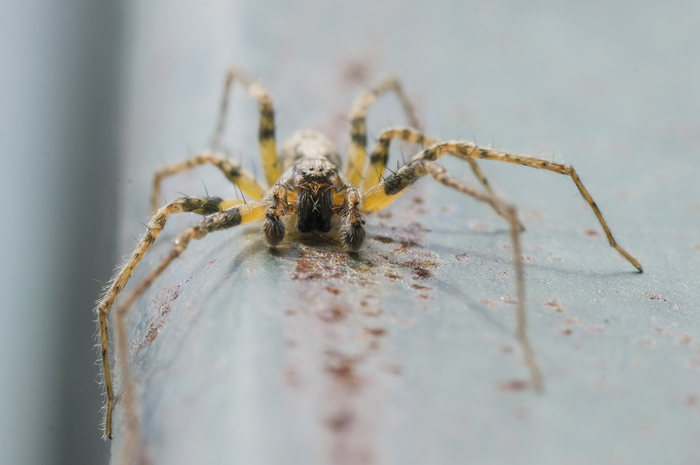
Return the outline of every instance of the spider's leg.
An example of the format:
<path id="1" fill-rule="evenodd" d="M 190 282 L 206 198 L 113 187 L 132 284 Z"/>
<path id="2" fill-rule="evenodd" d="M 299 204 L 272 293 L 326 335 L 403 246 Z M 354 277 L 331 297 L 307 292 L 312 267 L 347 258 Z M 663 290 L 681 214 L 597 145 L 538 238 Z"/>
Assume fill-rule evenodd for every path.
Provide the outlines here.
<path id="1" fill-rule="evenodd" d="M 116 310 L 115 327 L 117 335 L 117 351 L 119 367 L 122 377 L 125 421 L 127 425 L 128 437 L 126 437 L 123 451 L 124 463 L 130 463 L 138 441 L 138 423 L 134 399 L 133 383 L 131 379 L 128 364 L 128 348 L 126 334 L 126 317 L 134 302 L 138 299 L 175 259 L 181 255 L 193 239 L 200 240 L 211 232 L 227 229 L 256 220 L 262 219 L 269 208 L 269 202 L 250 202 L 250 203 L 234 206 L 226 210 L 214 213 L 206 217 L 197 224 L 187 229 L 175 239 L 169 252 L 161 261 L 132 291 Z M 111 405 L 107 413 L 110 420 L 112 416 Z"/>
<path id="2" fill-rule="evenodd" d="M 523 351 L 525 361 L 528 367 L 533 387 L 537 390 L 541 390 L 543 385 L 542 376 L 527 334 L 525 310 L 525 287 L 523 273 L 522 255 L 520 241 L 520 228 L 515 207 L 505 203 L 496 197 L 488 193 L 479 191 L 448 174 L 446 170 L 435 162 L 427 160 L 415 160 L 408 164 L 363 195 L 364 208 L 369 213 L 373 213 L 385 207 L 404 192 L 414 181 L 423 176 L 432 175 L 434 179 L 443 184 L 490 205 L 497 211 L 503 212 L 505 218 L 510 222 L 511 239 L 513 244 L 513 257 L 516 279 L 516 291 L 518 298 L 516 318 L 516 335 Z"/>
<path id="3" fill-rule="evenodd" d="M 233 161 L 221 153 L 207 152 L 203 152 L 195 155 L 188 160 L 166 166 L 155 173 L 153 187 L 151 197 L 151 212 L 157 211 L 160 195 L 161 179 L 206 163 L 210 163 L 219 168 L 230 181 L 239 187 L 242 191 L 250 196 L 255 200 L 260 200 L 264 195 L 266 191 L 266 187 L 256 180 L 254 176 L 245 170 L 237 163 Z"/>
<path id="4" fill-rule="evenodd" d="M 253 81 L 242 71 L 235 67 L 230 67 L 227 72 L 215 131 L 211 140 L 212 146 L 215 151 L 218 147 L 225 127 L 228 103 L 233 82 L 237 81 L 246 88 L 250 96 L 258 100 L 260 113 L 259 140 L 260 154 L 267 183 L 270 187 L 280 178 L 281 174 L 276 148 L 275 135 L 274 109 L 270 95 L 264 87 Z"/>
<path id="5" fill-rule="evenodd" d="M 525 156 L 498 151 L 490 148 L 477 147 L 474 143 L 463 141 L 451 141 L 436 144 L 426 149 L 418 155 L 417 160 L 434 160 L 448 153 L 465 160 L 469 158 L 500 161 L 542 169 L 565 175 L 571 178 L 581 194 L 590 206 L 598 219 L 608 239 L 610 245 L 628 260 L 639 272 L 643 271 L 641 264 L 617 243 L 603 217 L 599 208 L 581 181 L 577 173 L 571 165 L 562 164 Z M 392 177 L 394 183 L 402 183 L 406 180 Z M 411 167 L 413 162 L 405 167 Z M 388 202 L 392 200 L 381 200 Z"/>
<path id="6" fill-rule="evenodd" d="M 359 187 L 363 174 L 365 165 L 367 140 L 366 131 L 366 118 L 368 107 L 374 103 L 378 97 L 391 90 L 395 92 L 403 108 L 410 126 L 417 128 L 421 127 L 415 115 L 414 108 L 406 96 L 400 83 L 395 76 L 390 76 L 382 81 L 374 88 L 361 94 L 353 103 L 349 116 L 351 123 L 351 141 L 349 149 L 349 157 L 346 173 L 351 185 Z"/>
<path id="7" fill-rule="evenodd" d="M 101 353 L 107 397 L 105 428 L 105 434 L 110 440 L 112 435 L 111 424 L 111 418 L 114 396 L 109 367 L 108 350 L 107 316 L 118 295 L 124 287 L 145 254 L 150 248 L 163 229 L 169 216 L 176 213 L 189 212 L 205 215 L 221 211 L 244 202 L 238 199 L 224 199 L 215 197 L 203 198 L 188 197 L 175 200 L 160 208 L 151 218 L 147 226 L 147 231 L 141 239 L 136 249 L 128 260 L 116 273 L 111 280 L 106 291 L 98 303 L 95 310 L 98 316 L 101 345 Z"/>
<path id="8" fill-rule="evenodd" d="M 383 177 L 387 164 L 389 153 L 389 147 L 392 140 L 397 137 L 407 141 L 421 145 L 425 147 L 435 144 L 438 140 L 424 135 L 421 132 L 411 128 L 394 127 L 385 129 L 381 132 L 374 146 L 370 156 L 370 165 L 363 181 L 363 192 L 378 184 Z M 469 158 L 468 161 L 474 173 L 489 194 L 496 196 L 494 192 L 474 159 Z M 423 151 L 412 159 L 419 159 Z M 521 224 L 521 229 L 524 229 Z"/>

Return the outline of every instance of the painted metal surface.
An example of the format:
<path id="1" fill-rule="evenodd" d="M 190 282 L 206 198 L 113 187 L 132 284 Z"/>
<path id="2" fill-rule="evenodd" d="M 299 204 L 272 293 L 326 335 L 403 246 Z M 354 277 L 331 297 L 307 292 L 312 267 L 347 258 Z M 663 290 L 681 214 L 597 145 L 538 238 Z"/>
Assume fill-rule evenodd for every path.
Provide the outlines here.
<path id="1" fill-rule="evenodd" d="M 357 256 L 347 256 L 336 243 L 295 238 L 273 253 L 256 225 L 212 235 L 194 244 L 161 278 L 132 314 L 132 357 L 138 387 L 144 451 L 156 463 L 405 463 L 695 463 L 700 460 L 700 358 L 698 342 L 700 224 L 698 81 L 700 66 L 694 58 L 700 37 L 688 24 L 699 8 L 691 2 L 631 11 L 599 2 L 568 6 L 543 3 L 526 8 L 514 2 L 418 4 L 383 3 L 258 2 L 254 5 L 228 5 L 217 1 L 180 7 L 150 2 L 133 3 L 126 79 L 127 103 L 122 192 L 123 253 L 129 252 L 146 216 L 151 175 L 156 167 L 204 147 L 213 128 L 225 64 L 236 62 L 269 87 L 277 108 L 278 140 L 307 125 L 323 130 L 343 148 L 348 144 L 346 113 L 355 94 L 388 72 L 398 72 L 430 134 L 447 139 L 476 139 L 477 143 L 573 164 L 624 247 L 643 262 L 645 274 L 639 274 L 609 247 L 596 221 L 569 178 L 527 168 L 481 163 L 496 192 L 517 204 L 528 230 L 524 235 L 530 333 L 544 371 L 546 390 L 541 396 L 521 387 L 527 375 L 514 336 L 514 289 L 506 224 L 484 207 L 427 179 L 369 223 L 367 243 Z M 225 144 L 261 176 L 257 155 L 255 104 L 236 88 Z M 204 194 L 200 175 L 212 195 L 233 195 L 234 191 L 214 169 L 204 169 L 167 181 L 164 196 Z M 370 134 L 402 122 L 399 104 L 387 97 L 370 110 Z M 173 218 L 134 279 L 165 252 L 175 234 L 194 218 Z M 446 159 L 443 164 L 463 179 L 472 179 L 468 165 Z M 116 464 L 122 438 L 117 427 L 113 450 Z M 390 163 L 402 158 L 397 148 Z"/>

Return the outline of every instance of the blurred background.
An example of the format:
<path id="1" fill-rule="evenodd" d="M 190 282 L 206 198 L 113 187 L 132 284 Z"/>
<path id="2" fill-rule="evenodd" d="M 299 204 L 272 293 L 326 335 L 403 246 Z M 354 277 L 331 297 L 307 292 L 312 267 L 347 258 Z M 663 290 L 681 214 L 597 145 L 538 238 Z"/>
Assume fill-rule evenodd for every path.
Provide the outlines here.
<path id="1" fill-rule="evenodd" d="M 700 355 L 697 342 L 700 293 L 700 115 L 700 4 L 695 1 L 650 2 L 460 1 L 424 2 L 375 1 L 323 2 L 313 0 L 241 2 L 90 1 L 6 0 L 0 3 L 0 193 L 5 208 L 0 233 L 0 464 L 107 464 L 110 444 L 100 439 L 100 401 L 92 308 L 119 257 L 130 252 L 147 219 L 147 195 L 154 167 L 207 146 L 226 64 L 236 63 L 264 82 L 276 100 L 280 140 L 299 127 L 312 126 L 328 132 L 343 150 L 347 143 L 346 112 L 357 92 L 392 71 L 400 75 L 430 133 L 443 138 L 475 139 L 479 144 L 574 164 L 611 223 L 620 242 L 643 261 L 647 272 L 639 279 L 607 248 L 604 238 L 581 232 L 598 227 L 569 182 L 517 167 L 488 165 L 485 171 L 494 185 L 525 212 L 529 252 L 536 262 L 528 267 L 532 308 L 537 316 L 554 288 L 573 314 L 591 324 L 575 343 L 562 344 L 562 321 L 533 316 L 533 330 L 545 336 L 534 346 L 545 355 L 545 370 L 554 386 L 549 397 L 531 404 L 513 403 L 501 419 L 534 416 L 528 431 L 501 429 L 489 446 L 506 448 L 510 453 L 479 463 L 507 463 L 523 450 L 524 463 L 560 463 L 573 450 L 570 463 L 679 463 L 700 464 Z M 426 428 L 392 436 L 383 447 L 387 463 L 410 463 L 411 457 L 440 457 L 440 463 L 458 463 L 466 450 L 451 438 L 449 453 L 430 453 L 448 449 Z M 538 453 L 564 426 L 546 418 L 587 411 L 596 401 L 625 406 L 611 415 L 593 413 L 575 428 L 595 436 L 591 443 L 558 444 L 559 454 Z M 234 131 L 227 141 L 256 170 L 256 106 L 242 98 L 233 111 Z M 453 406 L 447 401 L 437 417 L 424 410 L 415 414 L 416 424 L 435 426 L 448 419 L 451 431 L 480 429 L 478 415 L 463 423 L 449 416 Z M 454 240 L 455 249 L 470 247 L 455 237 L 454 214 L 433 220 L 435 235 L 426 235 L 427 246 Z M 370 117 L 370 136 L 389 124 L 404 124 L 392 102 Z M 444 277 L 443 288 L 458 282 L 478 301 L 493 277 L 474 269 L 474 284 Z M 463 205 L 458 197 L 432 188 L 427 205 Z M 466 238 L 486 249 L 480 259 L 489 261 L 492 248 L 507 257 L 492 238 L 475 235 Z M 584 389 L 557 391 L 557 380 L 571 369 Z M 414 438 L 426 455 L 401 456 L 398 445 Z M 198 174 L 184 178 L 187 194 L 203 194 Z M 579 350 L 593 339 L 619 358 Z M 203 175 L 210 192 L 227 190 L 223 181 Z M 434 372 L 436 386 L 423 386 L 426 391 L 450 384 Z M 445 359 L 468 351 L 445 346 Z M 595 329 L 602 325 L 611 336 L 601 343 Z M 183 188 L 175 183 L 164 193 L 169 199 Z M 476 207 L 468 215 L 488 217 L 488 210 Z M 447 161 L 462 178 L 469 171 Z M 421 350 L 433 345 L 428 330 Z M 457 387 L 443 398 L 460 397 Z M 547 246 L 549 256 L 534 246 Z"/>

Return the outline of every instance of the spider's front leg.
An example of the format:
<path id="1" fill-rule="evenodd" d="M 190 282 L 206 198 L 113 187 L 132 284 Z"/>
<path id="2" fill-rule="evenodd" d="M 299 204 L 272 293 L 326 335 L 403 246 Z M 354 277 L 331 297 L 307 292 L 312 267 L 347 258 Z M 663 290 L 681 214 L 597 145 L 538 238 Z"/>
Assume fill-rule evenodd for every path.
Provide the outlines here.
<path id="1" fill-rule="evenodd" d="M 114 399 L 114 395 L 109 366 L 107 317 L 117 297 L 132 275 L 138 265 L 162 231 L 170 215 L 179 213 L 188 212 L 206 215 L 227 209 L 243 202 L 239 199 L 229 199 L 214 197 L 203 198 L 193 197 L 187 197 L 174 200 L 161 208 L 153 214 L 147 226 L 147 230 L 132 255 L 116 273 L 111 280 L 107 289 L 97 305 L 96 312 L 98 316 L 101 345 L 101 354 L 107 397 L 105 428 L 105 435 L 112 439 L 111 420 Z"/>
<path id="2" fill-rule="evenodd" d="M 395 174 L 389 176 L 382 182 L 365 193 L 362 197 L 364 208 L 367 213 L 374 213 L 384 208 L 406 191 L 409 186 L 419 178 L 430 174 L 437 181 L 471 197 L 489 204 L 497 211 L 503 212 L 504 217 L 510 222 L 511 240 L 513 244 L 513 258 L 516 280 L 516 291 L 518 298 L 516 313 L 516 335 L 523 351 L 524 359 L 529 369 L 532 386 L 537 390 L 541 390 L 543 386 L 543 379 L 527 334 L 525 306 L 525 288 L 520 239 L 520 225 L 515 207 L 505 203 L 491 194 L 477 190 L 447 173 L 445 169 L 433 161 L 420 159 L 412 162 L 399 169 Z"/>
<path id="3" fill-rule="evenodd" d="M 393 139 L 397 138 L 423 146 L 431 146 L 439 142 L 437 139 L 431 138 L 412 128 L 393 127 L 385 129 L 381 132 L 374 146 L 370 156 L 370 165 L 368 168 L 363 181 L 363 191 L 367 191 L 376 185 L 383 179 L 387 164 L 390 144 Z M 487 191 L 492 196 L 497 197 L 474 159 L 467 157 L 467 159 L 473 172 Z M 424 159 L 425 155 L 428 151 L 423 150 L 412 159 L 415 160 Z M 499 210 L 496 205 L 494 208 L 499 215 L 506 218 L 507 214 Z M 521 231 L 526 230 L 518 219 L 518 225 Z"/>
<path id="4" fill-rule="evenodd" d="M 340 228 L 340 233 L 345 249 L 351 252 L 357 251 L 363 243 L 366 234 L 364 229 L 365 221 L 362 213 L 364 209 L 361 195 L 358 190 L 354 188 L 350 188 L 347 192 L 347 206 L 344 210 L 342 216 L 342 222 Z"/>
<path id="5" fill-rule="evenodd" d="M 134 390 L 128 364 L 128 345 L 126 333 L 126 318 L 130 309 L 136 301 L 165 270 L 171 263 L 185 251 L 191 241 L 201 239 L 211 232 L 227 229 L 264 218 L 269 208 L 269 202 L 253 202 L 236 206 L 208 216 L 194 226 L 187 229 L 175 239 L 169 252 L 162 260 L 132 291 L 116 310 L 115 328 L 117 335 L 117 349 L 119 368 L 122 376 L 124 411 L 127 434 L 123 451 L 124 463 L 133 463 L 132 458 L 138 444 L 138 419 L 134 399 Z M 107 426 L 110 434 L 113 403 L 109 403 L 107 413 Z"/>

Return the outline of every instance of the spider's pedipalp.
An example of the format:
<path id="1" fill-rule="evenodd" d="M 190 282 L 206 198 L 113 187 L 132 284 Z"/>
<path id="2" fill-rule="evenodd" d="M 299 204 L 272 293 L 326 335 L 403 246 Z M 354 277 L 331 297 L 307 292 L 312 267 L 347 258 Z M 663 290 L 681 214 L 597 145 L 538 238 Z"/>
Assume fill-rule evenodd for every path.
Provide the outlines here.
<path id="1" fill-rule="evenodd" d="M 357 189 L 352 188 L 347 190 L 347 207 L 343 213 L 342 222 L 340 228 L 340 233 L 343 244 L 346 250 L 353 252 L 357 251 L 364 241 L 366 234 L 364 226 L 365 222 L 362 212 L 363 212 L 362 196 Z"/>

